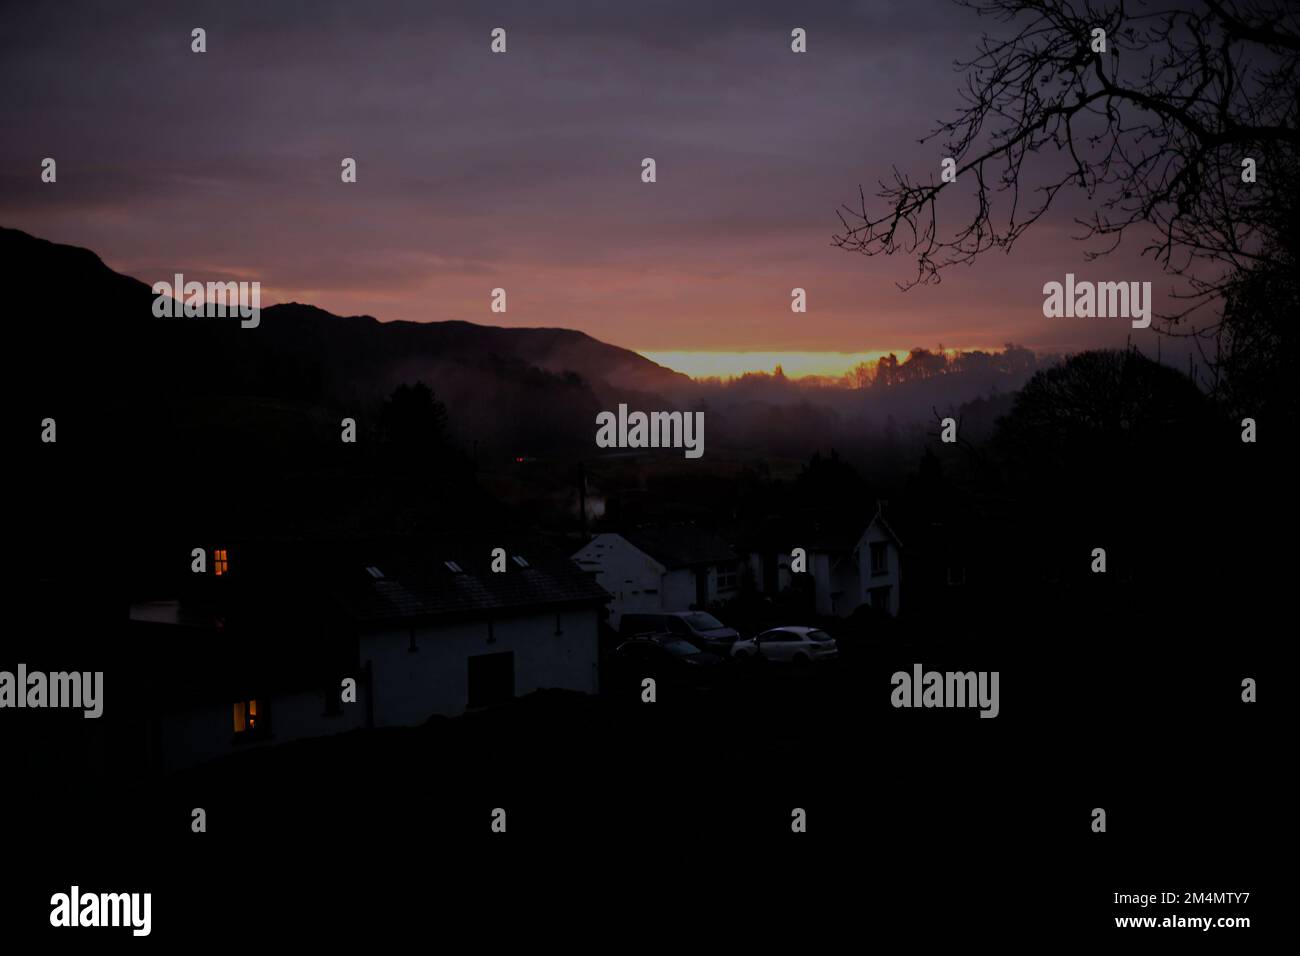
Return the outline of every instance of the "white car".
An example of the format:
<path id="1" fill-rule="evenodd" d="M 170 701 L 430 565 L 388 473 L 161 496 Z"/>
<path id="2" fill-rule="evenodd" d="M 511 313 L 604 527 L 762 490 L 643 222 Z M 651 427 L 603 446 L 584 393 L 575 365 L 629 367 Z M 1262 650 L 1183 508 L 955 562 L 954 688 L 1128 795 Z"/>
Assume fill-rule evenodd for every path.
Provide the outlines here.
<path id="1" fill-rule="evenodd" d="M 826 632 L 817 628 L 798 626 L 786 626 L 768 630 L 752 638 L 737 640 L 732 647 L 732 655 L 736 660 L 758 659 L 786 663 L 802 664 L 833 660 L 839 655 L 836 641 Z"/>

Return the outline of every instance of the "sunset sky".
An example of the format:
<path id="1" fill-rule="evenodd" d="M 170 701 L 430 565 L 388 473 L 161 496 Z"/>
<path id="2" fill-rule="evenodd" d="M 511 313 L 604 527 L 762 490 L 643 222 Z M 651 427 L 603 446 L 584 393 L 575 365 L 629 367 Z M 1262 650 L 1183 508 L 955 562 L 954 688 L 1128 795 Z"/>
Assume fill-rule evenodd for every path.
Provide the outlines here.
<path id="1" fill-rule="evenodd" d="M 218 2 L 202 3 L 65 4 L 7 11 L 0 42 L 5 134 L 0 140 L 0 224 L 96 250 L 112 268 L 150 282 L 181 272 L 188 278 L 260 280 L 263 305 L 296 299 L 339 313 L 414 320 L 458 319 L 510 326 L 564 326 L 649 354 L 713 351 L 875 353 L 920 347 L 989 348 L 1009 341 L 1051 352 L 1151 340 L 1120 319 L 1045 319 L 1042 284 L 1074 271 L 1080 278 L 1154 280 L 1158 292 L 1170 284 L 1130 245 L 1100 263 L 1086 264 L 1070 215 L 1088 212 L 1078 204 L 1042 221 L 1023 246 L 946 275 L 941 285 L 899 292 L 915 265 L 904 257 L 867 259 L 832 247 L 837 208 L 899 167 L 924 175 L 937 170 L 941 147 L 916 141 L 958 105 L 953 59 L 971 54 L 984 23 L 947 0 L 722 4 L 569 2 L 540 12 L 532 2 Z M 40 163 L 46 155 L 58 161 L 58 183 L 40 183 Z M 790 289 L 807 289 L 808 314 L 790 313 Z M 790 52 L 790 29 L 808 30 L 808 54 Z M 507 289 L 508 313 L 489 312 L 490 289 Z M 508 30 L 508 53 L 490 53 L 490 30 Z M 339 182 L 343 157 L 358 160 L 358 183 Z M 641 183 L 641 158 L 657 159 L 658 183 Z M 208 53 L 190 53 L 190 30 L 206 29 Z M 744 359 L 714 362 L 715 374 L 735 374 Z"/>

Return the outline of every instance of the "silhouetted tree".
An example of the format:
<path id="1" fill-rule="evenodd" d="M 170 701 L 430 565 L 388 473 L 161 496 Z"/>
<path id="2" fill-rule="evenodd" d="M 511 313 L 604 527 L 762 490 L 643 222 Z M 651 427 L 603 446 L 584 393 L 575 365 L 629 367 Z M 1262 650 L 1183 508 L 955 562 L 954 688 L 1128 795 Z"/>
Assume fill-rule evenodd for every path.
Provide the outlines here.
<path id="1" fill-rule="evenodd" d="M 849 387 L 857 389 L 864 389 L 869 387 L 873 379 L 873 366 L 867 362 L 859 362 L 847 375 Z"/>
<path id="2" fill-rule="evenodd" d="M 947 358 L 941 349 L 933 353 L 927 349 L 918 347 L 912 349 L 907 357 L 899 368 L 899 381 L 903 382 L 920 381 L 926 380 L 946 373 L 948 369 Z"/>
<path id="3" fill-rule="evenodd" d="M 899 363 L 895 355 L 891 353 L 880 358 L 877 363 L 873 383 L 873 387 L 888 387 L 897 383 Z"/>
<path id="4" fill-rule="evenodd" d="M 1155 362 L 1132 350 L 1083 352 L 1054 367 L 1039 372 L 1021 389 L 1010 414 L 1000 421 L 995 441 L 1009 458 L 1072 469 L 1117 468 L 1116 456 L 1128 450 L 1141 451 L 1146 457 L 1173 448 L 1199 446 L 1198 438 L 1212 418 L 1212 409 L 1203 393 L 1182 373 Z"/>
<path id="5" fill-rule="evenodd" d="M 381 407 L 379 418 L 381 440 L 387 448 L 404 456 L 422 457 L 433 454 L 443 449 L 446 443 L 447 412 L 444 404 L 436 399 L 431 389 L 423 382 L 399 385 Z"/>
<path id="6" fill-rule="evenodd" d="M 1045 571 L 1093 588 L 1141 580 L 1175 605 L 1193 597 L 1207 524 L 1216 520 L 1218 499 L 1235 497 L 1240 467 L 1230 452 L 1243 446 L 1226 428 L 1214 403 L 1184 374 L 1128 350 L 1086 352 L 1036 374 L 1018 395 L 1012 411 L 1000 421 L 993 444 L 1004 473 L 987 490 L 1009 502 L 1001 520 L 1007 559 L 1022 579 L 1030 582 Z M 1070 615 L 1111 613 L 1093 597 L 1070 606 Z M 1110 561 L 1107 575 L 1091 574 L 1092 551 L 1100 546 Z"/>
<path id="7" fill-rule="evenodd" d="M 931 174 L 921 183 L 896 170 L 893 184 L 880 183 L 881 208 L 871 210 L 860 187 L 858 208 L 842 207 L 838 246 L 868 255 L 903 252 L 917 256 L 917 276 L 906 286 L 937 280 L 940 270 L 995 248 L 1006 250 L 1042 216 L 1067 186 L 1084 193 L 1092 217 L 1078 220 L 1086 237 L 1102 240 L 1092 255 L 1105 255 L 1133 226 L 1164 269 L 1186 280 L 1180 295 L 1187 303 L 1165 318 L 1175 322 L 1208 303 L 1217 307 L 1243 283 L 1252 283 L 1292 225 L 1294 178 L 1300 146 L 1300 9 L 1285 0 L 1205 0 L 1189 10 L 1070 0 L 957 0 L 980 14 L 1010 25 L 1009 38 L 983 36 L 974 59 L 956 64 L 967 76 L 957 117 L 941 124 L 927 138 L 942 137 L 963 186 L 975 183 L 975 214 L 949 230 L 941 225 L 939 197 L 949 185 Z M 1243 160 L 1254 159 L 1258 181 L 1243 183 Z M 1105 30 L 1105 52 L 1093 52 L 1093 30 Z M 1290 315 L 1260 318 L 1290 322 Z"/>
<path id="8" fill-rule="evenodd" d="M 1292 229 L 1270 245 L 1268 258 L 1247 268 L 1227 295 L 1223 312 L 1221 353 L 1211 365 L 1222 376 L 1214 382 L 1229 408 L 1238 418 L 1245 416 L 1294 423 L 1300 415 L 1300 401 L 1296 388 L 1296 358 L 1300 355 L 1296 319 L 1300 312 L 1300 230 Z"/>
<path id="9" fill-rule="evenodd" d="M 807 507 L 817 510 L 837 511 L 846 509 L 850 512 L 864 506 L 863 502 L 870 498 L 870 492 L 865 481 L 852 466 L 841 458 L 836 450 L 832 449 L 827 457 L 816 451 L 794 482 L 795 495 Z"/>

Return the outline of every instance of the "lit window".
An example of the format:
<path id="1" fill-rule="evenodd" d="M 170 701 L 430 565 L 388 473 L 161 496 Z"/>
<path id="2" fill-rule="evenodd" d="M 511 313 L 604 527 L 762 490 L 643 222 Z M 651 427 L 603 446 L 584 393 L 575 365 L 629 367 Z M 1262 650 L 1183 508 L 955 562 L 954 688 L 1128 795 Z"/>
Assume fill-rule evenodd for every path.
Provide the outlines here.
<path id="1" fill-rule="evenodd" d="M 216 576 L 222 576 L 228 572 L 227 549 L 217 549 L 213 551 L 214 559 L 214 572 Z"/>
<path id="2" fill-rule="evenodd" d="M 265 707 L 258 699 L 249 699 L 236 702 L 233 706 L 233 719 L 234 731 L 236 735 L 258 736 L 267 732 L 267 725 Z"/>

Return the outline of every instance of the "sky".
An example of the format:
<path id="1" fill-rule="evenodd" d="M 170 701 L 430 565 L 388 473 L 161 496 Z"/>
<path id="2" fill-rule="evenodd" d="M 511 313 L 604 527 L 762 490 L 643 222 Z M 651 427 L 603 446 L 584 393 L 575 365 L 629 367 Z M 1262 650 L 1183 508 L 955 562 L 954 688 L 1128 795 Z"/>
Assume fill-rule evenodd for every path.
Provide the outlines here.
<path id="1" fill-rule="evenodd" d="M 937 170 L 942 147 L 917 141 L 959 104 L 953 60 L 971 55 L 985 22 L 947 0 L 698 3 L 515 2 L 220 2 L 71 3 L 5 11 L 0 38 L 0 224 L 95 250 L 112 268 L 151 283 L 179 272 L 195 280 L 260 280 L 263 302 L 305 301 L 337 313 L 419 321 L 457 319 L 496 325 L 568 327 L 646 354 L 731 353 L 712 365 L 697 355 L 690 374 L 734 374 L 754 351 L 754 367 L 771 370 L 773 353 L 898 353 L 914 347 L 991 348 L 1010 342 L 1056 353 L 1150 339 L 1121 319 L 1044 318 L 1042 285 L 1073 271 L 1080 278 L 1166 281 L 1131 243 L 1098 263 L 1086 263 L 1069 208 L 1043 219 L 1021 246 L 947 273 L 940 284 L 899 291 L 915 264 L 902 256 L 868 258 L 833 247 L 837 207 L 890 176 L 893 165 L 919 176 Z M 807 30 L 807 54 L 790 52 L 790 30 Z M 58 182 L 40 182 L 42 158 L 57 159 Z M 208 53 L 190 52 L 194 27 L 206 29 Z M 340 162 L 357 160 L 357 183 L 341 183 Z M 489 50 L 494 27 L 506 29 L 507 53 Z M 807 313 L 790 312 L 794 287 L 806 289 Z M 506 289 L 506 313 L 490 312 L 491 290 Z M 641 182 L 643 158 L 656 159 L 657 183 Z"/>

